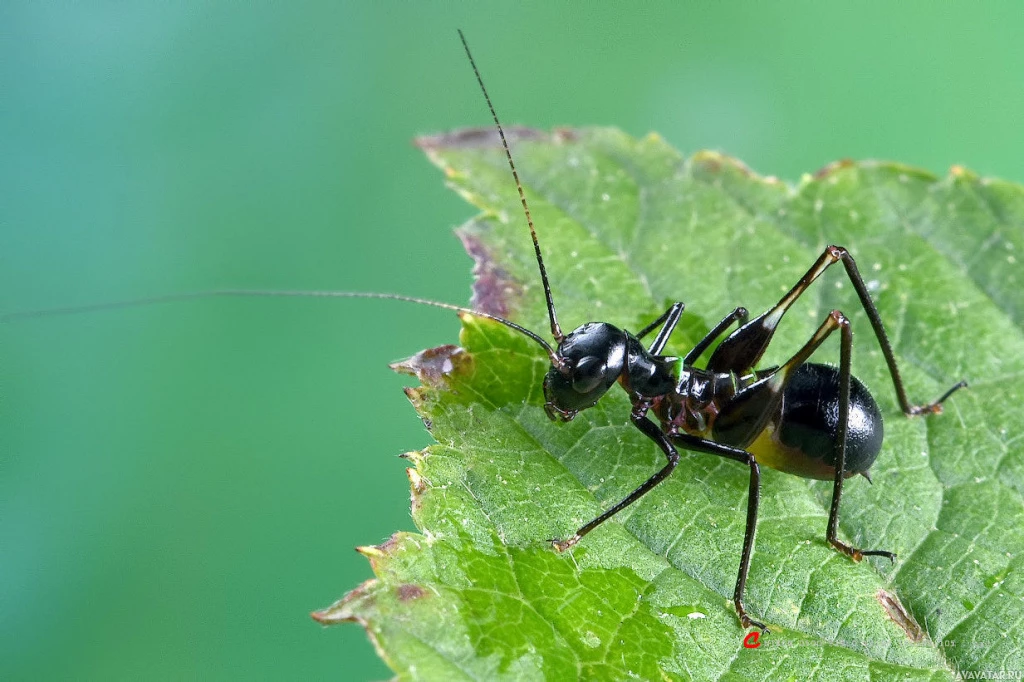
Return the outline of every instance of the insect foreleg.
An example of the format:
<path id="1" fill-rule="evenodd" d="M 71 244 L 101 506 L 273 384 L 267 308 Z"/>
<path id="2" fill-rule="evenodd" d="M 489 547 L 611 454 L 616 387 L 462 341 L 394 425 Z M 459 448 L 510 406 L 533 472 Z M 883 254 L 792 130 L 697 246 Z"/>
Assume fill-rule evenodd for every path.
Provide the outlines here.
<path id="1" fill-rule="evenodd" d="M 685 306 L 684 302 L 676 302 L 659 317 L 636 334 L 636 339 L 641 339 L 659 326 L 664 325 L 649 349 L 650 354 L 659 354 L 677 325 Z"/>
<path id="2" fill-rule="evenodd" d="M 657 443 L 664 453 L 669 462 L 665 466 L 620 502 L 580 528 L 574 535 L 566 540 L 553 540 L 552 543 L 557 550 L 562 551 L 573 546 L 586 534 L 643 496 L 670 475 L 678 462 L 679 456 L 676 450 L 655 424 L 646 418 L 646 407 L 634 412 L 631 418 L 634 425 L 642 432 Z"/>

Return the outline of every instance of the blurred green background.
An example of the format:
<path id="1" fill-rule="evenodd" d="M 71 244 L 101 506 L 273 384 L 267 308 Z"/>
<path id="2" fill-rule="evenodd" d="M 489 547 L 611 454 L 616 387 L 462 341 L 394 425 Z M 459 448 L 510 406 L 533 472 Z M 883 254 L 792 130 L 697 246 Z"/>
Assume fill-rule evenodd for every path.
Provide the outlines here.
<path id="1" fill-rule="evenodd" d="M 1024 110 L 1024 15 L 1018 3 L 893 3 L 653 4 L 617 10 L 601 5 L 279 3 L 270 6 L 147 3 L 62 6 L 4 2 L 0 12 L 0 312 L 226 287 L 305 288 L 400 292 L 463 304 L 469 299 L 470 261 L 450 231 L 474 211 L 443 187 L 443 178 L 409 142 L 414 135 L 490 122 L 454 29 L 464 28 L 504 122 L 543 127 L 610 123 L 638 136 L 656 130 L 685 153 L 709 147 L 738 156 L 759 172 L 793 180 L 841 157 L 895 159 L 941 173 L 956 162 L 985 174 L 1023 181 L 1020 112 Z M 381 542 L 397 529 L 412 530 L 401 453 L 430 443 L 386 363 L 456 338 L 458 323 L 452 314 L 387 301 L 207 300 L 17 322 L 0 327 L 0 678 L 15 679 L 388 677 L 359 626 L 322 629 L 307 616 L 371 575 L 353 546 Z M 681 258 L 701 245 L 679 244 Z"/>

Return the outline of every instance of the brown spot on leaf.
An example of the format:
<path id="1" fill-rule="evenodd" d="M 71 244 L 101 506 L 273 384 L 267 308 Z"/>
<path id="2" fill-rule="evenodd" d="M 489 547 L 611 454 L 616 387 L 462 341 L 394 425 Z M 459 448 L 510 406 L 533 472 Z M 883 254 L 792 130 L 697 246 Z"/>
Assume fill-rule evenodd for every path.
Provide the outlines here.
<path id="1" fill-rule="evenodd" d="M 467 252 L 474 260 L 473 274 L 474 278 L 471 307 L 476 310 L 501 317 L 508 317 L 512 299 L 520 296 L 522 292 L 522 285 L 510 276 L 506 270 L 499 265 L 491 252 L 476 233 L 459 229 L 456 233 Z"/>
<path id="2" fill-rule="evenodd" d="M 829 163 L 814 174 L 814 179 L 822 179 L 840 170 L 853 167 L 855 163 L 852 159 L 846 158 Z"/>
<path id="3" fill-rule="evenodd" d="M 443 385 L 445 377 L 458 369 L 462 361 L 468 359 L 468 354 L 461 348 L 455 345 L 447 344 L 434 348 L 424 350 L 405 360 L 389 365 L 392 369 L 400 373 L 416 376 L 420 381 L 427 385 Z M 413 399 L 418 396 L 410 395 L 408 388 L 405 392 Z"/>
<path id="4" fill-rule="evenodd" d="M 691 160 L 693 164 L 708 172 L 713 173 L 719 172 L 725 168 L 730 168 L 739 172 L 746 177 L 760 180 L 756 173 L 750 169 L 750 167 L 734 157 L 729 156 L 716 151 L 706 150 L 702 150 L 694 153 Z"/>
<path id="5" fill-rule="evenodd" d="M 407 476 L 410 482 L 410 493 L 411 509 L 414 513 L 421 507 L 421 496 L 428 490 L 429 484 L 427 480 L 423 478 L 415 468 L 411 467 L 406 469 Z"/>
<path id="6" fill-rule="evenodd" d="M 921 627 L 903 606 L 895 595 L 880 589 L 876 594 L 876 598 L 883 607 L 890 618 L 904 631 L 911 642 L 918 643 L 922 641 L 925 636 Z"/>
<path id="7" fill-rule="evenodd" d="M 576 142 L 578 139 L 578 135 L 575 129 L 569 128 L 555 128 L 553 131 L 553 136 L 555 141 L 564 143 L 565 142 Z"/>
<path id="8" fill-rule="evenodd" d="M 399 534 L 395 533 L 383 543 L 376 548 L 383 554 L 391 554 L 399 547 Z"/>
<path id="9" fill-rule="evenodd" d="M 496 127 L 482 127 L 461 129 L 440 134 L 418 137 L 414 139 L 414 144 L 418 147 L 425 150 L 450 149 L 467 149 L 492 147 L 497 149 L 501 149 L 501 140 Z M 521 126 L 504 127 L 505 136 L 510 146 L 519 141 L 533 141 L 550 139 L 551 135 L 545 131 Z"/>
<path id="10" fill-rule="evenodd" d="M 426 489 L 426 484 L 425 479 L 423 479 L 415 468 L 410 467 L 405 470 L 415 492 L 419 493 Z"/>
<path id="11" fill-rule="evenodd" d="M 413 387 L 405 387 L 403 390 L 407 397 L 418 411 L 422 405 L 424 397 L 422 391 Z"/>
<path id="12" fill-rule="evenodd" d="M 427 595 L 426 590 L 419 586 L 411 583 L 408 583 L 397 586 L 396 590 L 397 598 L 402 602 L 407 602 L 413 600 L 419 599 Z"/>
<path id="13" fill-rule="evenodd" d="M 708 171 L 715 173 L 719 172 L 721 169 L 721 160 L 719 157 L 706 154 L 702 155 L 695 155 L 694 159 L 694 163 L 698 164 Z"/>

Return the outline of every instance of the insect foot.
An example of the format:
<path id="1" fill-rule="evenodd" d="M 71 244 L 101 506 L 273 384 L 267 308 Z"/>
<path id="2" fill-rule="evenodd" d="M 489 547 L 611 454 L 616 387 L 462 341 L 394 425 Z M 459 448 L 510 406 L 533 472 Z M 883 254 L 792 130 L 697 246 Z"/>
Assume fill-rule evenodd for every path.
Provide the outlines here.
<path id="1" fill-rule="evenodd" d="M 914 416 L 924 414 L 941 414 L 943 411 L 943 402 L 956 391 L 962 388 L 966 388 L 969 383 L 965 380 L 961 380 L 953 386 L 937 400 L 929 404 L 911 406 L 907 416 Z"/>
<path id="2" fill-rule="evenodd" d="M 752 627 L 758 628 L 762 634 L 770 634 L 770 630 L 761 622 L 751 619 L 747 614 L 740 601 L 736 601 L 735 605 L 740 622 L 742 627 L 745 629 Z"/>
<path id="3" fill-rule="evenodd" d="M 836 549 L 852 558 L 855 562 L 859 562 L 864 556 L 881 556 L 889 558 L 892 563 L 895 563 L 896 554 L 888 551 L 880 550 L 861 550 L 850 546 L 838 540 L 828 540 Z"/>
<path id="4" fill-rule="evenodd" d="M 560 540 L 554 539 L 548 540 L 558 552 L 563 552 L 577 544 L 581 538 L 581 536 L 577 534 L 565 540 Z"/>

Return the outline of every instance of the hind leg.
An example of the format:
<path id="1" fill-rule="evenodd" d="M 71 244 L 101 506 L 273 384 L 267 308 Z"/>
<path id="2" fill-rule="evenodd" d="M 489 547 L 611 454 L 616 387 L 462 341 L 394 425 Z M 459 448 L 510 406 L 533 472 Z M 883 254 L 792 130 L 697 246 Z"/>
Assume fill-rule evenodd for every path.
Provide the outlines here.
<path id="1" fill-rule="evenodd" d="M 928 414 L 941 412 L 941 403 L 957 390 L 967 385 L 965 381 L 958 382 L 935 401 L 924 405 L 913 405 L 908 401 L 894 353 L 877 308 L 872 300 L 854 259 L 844 247 L 829 245 L 808 271 L 778 303 L 734 332 L 719 345 L 709 361 L 708 368 L 715 371 L 744 373 L 755 366 L 767 348 L 784 314 L 791 306 L 824 271 L 841 261 L 869 319 L 886 361 L 901 408 L 906 415 Z"/>

